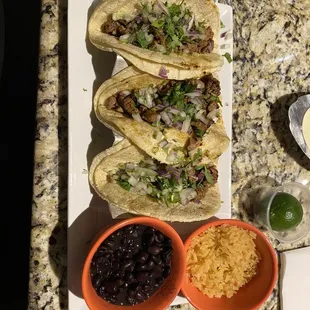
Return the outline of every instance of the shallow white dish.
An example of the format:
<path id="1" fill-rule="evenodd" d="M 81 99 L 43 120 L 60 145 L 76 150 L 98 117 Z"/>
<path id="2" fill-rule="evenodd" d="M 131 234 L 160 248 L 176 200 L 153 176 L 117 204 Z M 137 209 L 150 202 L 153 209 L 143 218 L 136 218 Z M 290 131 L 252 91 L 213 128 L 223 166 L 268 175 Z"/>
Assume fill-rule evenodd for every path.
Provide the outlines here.
<path id="1" fill-rule="evenodd" d="M 304 116 L 306 113 L 310 108 L 310 94 L 299 97 L 292 105 L 291 105 L 288 111 L 289 121 L 290 121 L 289 126 L 290 130 L 296 141 L 301 149 L 310 160 L 310 147 L 308 146 L 307 145 L 304 137 L 302 128 Z"/>
<path id="2" fill-rule="evenodd" d="M 122 66 L 126 66 L 126 62 L 120 57 L 116 57 L 114 53 L 104 52 L 97 49 L 90 44 L 86 37 L 87 20 L 93 9 L 92 0 L 79 2 L 69 0 L 68 9 L 68 70 L 69 138 L 68 212 L 68 276 L 69 298 L 69 309 L 74 310 L 88 309 L 82 297 L 80 285 L 82 267 L 89 248 L 89 243 L 98 231 L 113 221 L 107 204 L 91 191 L 88 181 L 87 171 L 93 157 L 97 154 L 113 144 L 114 138 L 112 131 L 106 128 L 97 120 L 92 112 L 92 100 L 94 93 L 103 81 L 115 74 Z M 221 156 L 219 162 L 219 183 L 222 205 L 215 217 L 222 218 L 231 218 L 231 145 Z M 225 59 L 225 63 L 219 74 L 222 92 L 224 124 L 228 135 L 231 140 L 232 104 L 232 77 L 233 63 L 228 63 Z M 232 7 L 217 3 L 220 10 L 221 19 L 226 27 L 221 29 L 221 33 L 233 30 Z M 182 238 L 186 238 L 191 232 L 207 221 L 190 223 L 172 223 L 171 225 L 178 231 Z M 220 49 L 223 55 L 226 51 L 232 55 L 233 39 L 226 40 L 220 37 L 220 44 L 225 45 L 225 49 Z M 179 304 L 189 302 L 184 298 L 178 296 L 172 304 Z"/>

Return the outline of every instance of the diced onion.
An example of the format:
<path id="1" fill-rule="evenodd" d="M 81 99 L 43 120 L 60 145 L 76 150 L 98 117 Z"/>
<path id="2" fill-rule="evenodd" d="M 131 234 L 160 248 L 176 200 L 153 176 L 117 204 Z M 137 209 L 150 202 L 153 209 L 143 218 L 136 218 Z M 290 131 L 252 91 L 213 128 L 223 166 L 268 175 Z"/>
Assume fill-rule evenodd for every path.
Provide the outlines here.
<path id="1" fill-rule="evenodd" d="M 153 103 L 152 98 L 149 92 L 146 92 L 146 96 L 147 106 L 148 108 L 152 108 L 153 107 Z"/>
<path id="2" fill-rule="evenodd" d="M 198 80 L 197 85 L 197 89 L 201 89 L 200 90 L 204 88 L 205 86 L 205 84 L 200 80 Z"/>
<path id="3" fill-rule="evenodd" d="M 125 34 L 121 36 L 120 36 L 119 40 L 122 41 L 123 41 L 127 42 L 130 36 L 130 34 Z"/>
<path id="4" fill-rule="evenodd" d="M 150 194 L 148 195 L 152 194 L 153 189 L 151 188 L 153 187 L 148 187 L 147 190 L 147 194 Z"/>
<path id="5" fill-rule="evenodd" d="M 122 95 L 127 96 L 132 92 L 125 90 L 121 92 Z"/>
<path id="6" fill-rule="evenodd" d="M 218 117 L 219 109 L 216 109 L 212 110 L 212 111 L 208 113 L 207 118 L 208 118 L 214 121 L 215 122 L 217 121 Z"/>
<path id="7" fill-rule="evenodd" d="M 190 126 L 191 120 L 189 117 L 187 117 L 184 122 L 183 122 L 181 131 L 184 132 L 188 132 Z"/>
<path id="8" fill-rule="evenodd" d="M 189 101 L 196 105 L 202 105 L 202 102 L 200 98 L 196 97 L 192 98 L 191 97 Z"/>
<path id="9" fill-rule="evenodd" d="M 163 134 L 162 135 L 161 131 L 157 131 L 156 136 L 156 141 L 160 142 L 162 140 Z"/>
<path id="10" fill-rule="evenodd" d="M 208 125 L 210 121 L 206 118 L 205 117 L 203 114 L 205 113 L 203 112 L 205 111 L 201 110 L 194 116 L 197 116 L 195 117 L 204 123 L 204 124 Z"/>
<path id="11" fill-rule="evenodd" d="M 194 23 L 195 16 L 193 15 L 189 23 L 189 25 L 187 29 L 187 31 L 190 31 Z"/>
<path id="12" fill-rule="evenodd" d="M 130 176 L 128 180 L 129 184 L 133 186 L 137 186 L 135 185 L 139 182 L 138 181 L 135 177 L 131 176 Z"/>
<path id="13" fill-rule="evenodd" d="M 189 201 L 193 199 L 197 196 L 197 192 L 193 189 L 192 188 L 188 188 L 183 190 L 182 190 L 180 194 L 181 202 L 184 205 L 186 205 L 188 202 Z"/>
<path id="14" fill-rule="evenodd" d="M 167 15 L 169 15 L 169 13 L 168 9 L 163 3 L 161 0 L 157 0 L 158 5 L 161 10 Z"/>
<path id="15" fill-rule="evenodd" d="M 181 117 L 186 117 L 186 114 L 183 110 L 180 114 Z"/>
<path id="16" fill-rule="evenodd" d="M 141 114 L 132 114 L 133 119 L 139 122 L 142 122 L 143 121 L 140 115 Z"/>
<path id="17" fill-rule="evenodd" d="M 162 111 L 160 114 L 162 118 L 162 120 L 166 123 L 164 124 L 170 125 L 172 123 L 171 120 L 168 115 L 165 111 Z"/>
<path id="18" fill-rule="evenodd" d="M 202 95 L 200 91 L 195 91 L 197 92 L 187 93 L 185 95 L 191 98 L 198 97 L 200 97 Z"/>
<path id="19" fill-rule="evenodd" d="M 126 165 L 126 169 L 131 170 L 133 170 L 135 167 L 136 166 L 132 163 L 127 163 Z"/>
<path id="20" fill-rule="evenodd" d="M 140 191 L 142 190 L 146 192 L 147 190 L 147 186 L 146 184 L 142 182 L 138 182 L 134 188 L 135 190 Z"/>
<path id="21" fill-rule="evenodd" d="M 170 162 L 174 162 L 175 161 L 177 157 L 177 153 L 174 151 L 171 152 L 167 155 L 166 160 Z"/>
<path id="22" fill-rule="evenodd" d="M 169 109 L 169 112 L 175 115 L 176 115 L 180 114 L 180 110 L 176 108 L 172 107 Z"/>

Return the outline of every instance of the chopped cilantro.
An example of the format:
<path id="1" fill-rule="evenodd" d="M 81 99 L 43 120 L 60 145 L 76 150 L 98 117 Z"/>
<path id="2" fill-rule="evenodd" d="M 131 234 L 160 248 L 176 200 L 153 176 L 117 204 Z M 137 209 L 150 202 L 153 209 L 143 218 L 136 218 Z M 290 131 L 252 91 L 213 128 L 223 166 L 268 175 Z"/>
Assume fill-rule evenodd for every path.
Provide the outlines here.
<path id="1" fill-rule="evenodd" d="M 232 61 L 231 55 L 227 52 L 226 53 L 221 56 L 223 56 L 227 59 L 228 63 L 231 63 Z"/>
<path id="2" fill-rule="evenodd" d="M 195 132 L 196 136 L 201 137 L 204 135 L 204 131 L 200 129 L 196 129 Z"/>
<path id="3" fill-rule="evenodd" d="M 214 184 L 214 179 L 213 177 L 207 168 L 205 168 L 205 173 L 206 179 L 209 184 Z"/>
<path id="4" fill-rule="evenodd" d="M 152 22 L 152 26 L 156 28 L 162 28 L 164 26 L 165 22 L 163 19 L 157 19 L 159 20 L 154 20 L 156 21 Z"/>
<path id="5" fill-rule="evenodd" d="M 217 102 L 222 106 L 223 106 L 221 101 L 218 96 L 212 94 L 210 98 L 212 101 L 216 101 Z"/>
<path id="6" fill-rule="evenodd" d="M 137 38 L 137 40 L 139 44 L 141 47 L 146 49 L 148 47 L 148 43 L 146 39 L 145 34 L 143 30 L 139 30 L 136 34 Z"/>
<path id="7" fill-rule="evenodd" d="M 198 149 L 196 153 L 195 153 L 193 157 L 193 161 L 200 160 L 202 157 L 202 150 L 200 149 Z"/>
<path id="8" fill-rule="evenodd" d="M 221 28 L 225 28 L 225 26 L 223 22 L 222 21 L 221 19 L 220 21 L 220 26 Z"/>
<path id="9" fill-rule="evenodd" d="M 173 4 L 169 7 L 168 6 L 169 15 L 172 17 L 177 16 L 181 14 L 181 5 Z"/>
<path id="10" fill-rule="evenodd" d="M 197 170 L 197 171 L 202 169 L 206 166 L 202 165 L 199 165 L 194 168 Z"/>
<path id="11" fill-rule="evenodd" d="M 120 180 L 119 178 L 118 183 L 122 188 L 123 188 L 128 191 L 130 190 L 131 186 L 128 181 Z"/>

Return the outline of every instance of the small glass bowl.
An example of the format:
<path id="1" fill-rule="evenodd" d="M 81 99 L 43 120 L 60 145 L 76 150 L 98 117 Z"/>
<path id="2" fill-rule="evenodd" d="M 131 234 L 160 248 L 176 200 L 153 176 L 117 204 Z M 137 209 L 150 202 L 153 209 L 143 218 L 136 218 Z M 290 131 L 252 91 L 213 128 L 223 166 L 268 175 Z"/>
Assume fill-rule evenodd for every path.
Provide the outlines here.
<path id="1" fill-rule="evenodd" d="M 271 187 L 262 195 L 255 213 L 255 218 L 258 223 L 268 228 L 272 235 L 278 240 L 283 243 L 290 243 L 295 242 L 301 239 L 307 235 L 310 230 L 310 191 L 305 185 L 296 182 L 292 182 L 276 187 Z M 303 215 L 302 222 L 295 228 L 291 230 L 283 232 L 275 231 L 271 228 L 270 221 L 269 217 L 271 204 L 276 194 L 281 192 L 288 193 L 298 199 L 302 206 L 303 210 Z"/>

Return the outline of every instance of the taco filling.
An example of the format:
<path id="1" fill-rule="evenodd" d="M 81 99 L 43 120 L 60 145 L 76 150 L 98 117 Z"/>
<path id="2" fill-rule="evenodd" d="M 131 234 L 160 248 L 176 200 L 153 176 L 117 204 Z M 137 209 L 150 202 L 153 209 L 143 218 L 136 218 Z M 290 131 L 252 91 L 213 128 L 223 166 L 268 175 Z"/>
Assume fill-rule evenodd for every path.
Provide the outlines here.
<path id="1" fill-rule="evenodd" d="M 206 189 L 216 183 L 218 178 L 218 172 L 215 166 L 208 167 L 204 165 L 199 165 L 194 167 L 191 165 L 187 165 L 186 167 L 178 168 L 159 163 L 158 161 L 151 159 L 147 159 L 137 163 L 132 163 L 122 164 L 114 175 L 109 176 L 110 181 L 114 180 L 122 187 L 126 190 L 140 194 L 148 195 L 154 199 L 162 201 L 167 205 L 180 202 L 184 205 L 191 201 L 197 202 L 198 204 L 203 197 Z"/>
<path id="2" fill-rule="evenodd" d="M 118 14 L 111 15 L 107 21 L 102 26 L 102 32 L 116 37 L 120 42 L 132 44 L 141 48 L 160 52 L 167 55 L 173 52 L 178 54 L 183 53 L 187 54 L 198 53 L 211 53 L 214 48 L 214 43 L 213 39 L 214 33 L 210 27 L 205 27 L 203 23 L 196 20 L 194 15 L 183 3 L 179 4 L 169 4 L 158 0 L 153 3 L 144 3 L 139 7 L 135 16 L 130 15 L 126 16 Z"/>
<path id="3" fill-rule="evenodd" d="M 220 92 L 220 86 L 219 81 L 210 74 L 198 79 L 192 79 L 181 81 L 172 80 L 166 81 L 159 85 L 151 85 L 145 88 L 121 91 L 110 97 L 106 100 L 105 104 L 108 109 L 113 109 L 122 112 L 138 121 L 144 121 L 156 127 L 163 128 L 174 128 L 192 135 L 186 148 L 189 152 L 197 148 L 202 142 L 202 138 L 210 126 L 218 121 L 221 103 L 219 98 Z M 168 141 L 162 140 L 159 146 L 163 148 L 168 147 Z"/>

